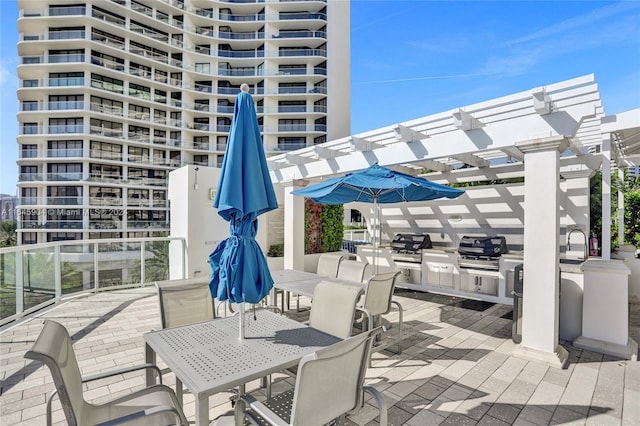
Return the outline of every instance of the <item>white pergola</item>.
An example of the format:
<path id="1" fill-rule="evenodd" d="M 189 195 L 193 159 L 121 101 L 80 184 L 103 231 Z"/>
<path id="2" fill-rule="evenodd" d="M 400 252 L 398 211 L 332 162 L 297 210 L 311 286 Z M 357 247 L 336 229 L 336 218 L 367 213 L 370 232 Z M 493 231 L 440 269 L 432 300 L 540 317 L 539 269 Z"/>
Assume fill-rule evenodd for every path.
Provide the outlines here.
<path id="1" fill-rule="evenodd" d="M 609 140 L 614 146 L 614 158 L 617 164 L 629 158 L 638 160 L 638 131 L 607 127 L 599 91 L 593 75 L 589 75 L 393 125 L 268 158 L 272 181 L 284 186 L 285 230 L 285 268 L 303 269 L 304 237 L 304 200 L 291 194 L 292 190 L 323 178 L 363 169 L 375 163 L 416 175 L 422 175 L 441 183 L 448 183 L 525 176 L 524 199 L 536 201 L 527 203 L 524 215 L 524 262 L 527 280 L 537 285 L 528 287 L 524 302 L 523 336 L 518 355 L 557 366 L 566 365 L 567 353 L 558 343 L 559 245 L 559 216 L 558 197 L 561 175 L 581 173 L 587 177 L 601 165 L 602 161 L 611 158 Z M 603 235 L 604 261 L 609 261 L 609 235 Z M 603 231 L 611 218 L 603 200 Z M 619 140 L 629 141 L 621 150 L 617 145 Z M 608 174 L 610 161 L 606 161 L 602 171 Z M 625 346 L 622 342 L 615 341 L 614 345 Z"/>

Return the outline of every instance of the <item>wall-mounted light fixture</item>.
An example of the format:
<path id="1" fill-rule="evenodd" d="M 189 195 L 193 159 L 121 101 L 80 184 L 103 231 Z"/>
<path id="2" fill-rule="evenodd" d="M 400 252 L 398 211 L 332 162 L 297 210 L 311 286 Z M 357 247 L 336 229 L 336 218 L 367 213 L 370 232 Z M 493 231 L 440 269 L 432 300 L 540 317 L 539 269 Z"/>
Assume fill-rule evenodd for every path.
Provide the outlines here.
<path id="1" fill-rule="evenodd" d="M 198 175 L 199 167 L 195 167 L 194 170 L 194 183 L 193 187 L 195 191 L 196 190 L 198 189 Z"/>

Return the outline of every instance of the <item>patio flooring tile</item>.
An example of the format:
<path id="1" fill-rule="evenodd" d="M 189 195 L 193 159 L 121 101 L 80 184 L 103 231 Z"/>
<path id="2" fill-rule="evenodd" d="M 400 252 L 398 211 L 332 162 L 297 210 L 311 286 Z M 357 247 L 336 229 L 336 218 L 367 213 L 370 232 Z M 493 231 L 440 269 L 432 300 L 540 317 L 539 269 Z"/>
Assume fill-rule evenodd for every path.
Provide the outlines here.
<path id="1" fill-rule="evenodd" d="M 381 391 L 389 406 L 389 420 L 392 425 L 428 426 L 433 425 L 538 425 L 561 424 L 592 425 L 640 425 L 640 363 L 621 360 L 572 347 L 569 342 L 560 342 L 570 351 L 568 369 L 560 370 L 512 357 L 511 321 L 501 317 L 512 309 L 504 304 L 465 308 L 460 299 L 437 295 L 399 292 L 397 298 L 406 310 L 402 355 L 384 351 L 374 353 L 366 381 Z M 0 329 L 0 425 L 44 425 L 46 394 L 54 388 L 48 369 L 23 357 L 40 331 L 43 319 L 50 318 L 61 322 L 71 333 L 82 373 L 87 375 L 144 362 L 144 332 L 160 326 L 155 288 L 108 292 L 73 298 L 36 314 L 29 319 Z M 141 372 L 123 375 L 87 384 L 85 396 L 96 402 L 140 388 L 145 383 Z M 364 407 L 347 418 L 347 426 L 378 426 L 377 409 L 369 395 Z M 231 393 L 221 393 L 210 398 L 210 417 L 214 418 L 229 411 Z M 631 305 L 630 335 L 640 336 L 640 305 Z M 273 385 L 274 393 L 293 387 L 293 379 L 279 374 Z M 187 393 L 184 397 L 184 412 L 193 421 L 195 406 L 193 396 Z M 67 424 L 57 399 L 53 405 L 54 424 Z M 259 399 L 265 398 L 256 381 L 248 384 L 248 390 Z M 286 314 L 296 320 L 307 320 L 309 311 L 296 312 L 295 308 Z M 383 343 L 388 343 L 398 330 L 391 315 L 390 329 Z M 165 384 L 175 385 L 174 375 L 169 374 L 164 377 Z M 302 308 L 310 307 L 309 299 L 300 297 Z"/>

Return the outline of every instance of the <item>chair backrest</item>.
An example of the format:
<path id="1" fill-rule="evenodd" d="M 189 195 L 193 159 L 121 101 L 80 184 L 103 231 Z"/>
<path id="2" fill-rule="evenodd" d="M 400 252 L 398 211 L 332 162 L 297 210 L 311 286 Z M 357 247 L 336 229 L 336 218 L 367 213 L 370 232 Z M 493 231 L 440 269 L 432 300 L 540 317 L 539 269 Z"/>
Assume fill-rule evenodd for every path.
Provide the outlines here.
<path id="1" fill-rule="evenodd" d="M 82 378 L 70 336 L 65 327 L 54 321 L 46 320 L 40 334 L 30 350 L 26 352 L 25 358 L 36 360 L 41 362 L 49 368 L 68 424 L 74 426 L 86 424 L 84 419 L 89 416 L 90 406 L 83 398 Z"/>
<path id="2" fill-rule="evenodd" d="M 209 288 L 209 281 L 208 277 L 203 277 L 183 280 L 173 280 L 156 282 L 156 287 L 158 291 L 160 310 L 162 328 L 176 327 L 214 319 L 215 300 L 211 296 Z"/>
<path id="3" fill-rule="evenodd" d="M 365 293 L 363 307 L 369 311 L 373 315 L 387 314 L 391 308 L 391 302 L 395 286 L 396 279 L 400 272 L 401 271 L 395 271 L 393 272 L 379 273 L 369 279 Z"/>
<path id="4" fill-rule="evenodd" d="M 338 271 L 340 263 L 346 258 L 346 254 L 332 253 L 324 253 L 319 256 L 317 270 L 318 275 L 326 276 L 332 278 L 336 278 Z"/>
<path id="5" fill-rule="evenodd" d="M 359 407 L 363 397 L 364 380 L 371 352 L 372 336 L 380 330 L 376 329 L 371 331 L 362 333 L 311 354 L 306 355 L 299 363 L 291 415 L 291 425 L 325 424 L 337 417 Z"/>
<path id="6" fill-rule="evenodd" d="M 375 274 L 375 269 L 374 265 L 367 263 L 367 264 L 364 269 L 362 283 L 367 283 Z"/>
<path id="7" fill-rule="evenodd" d="M 339 279 L 356 282 L 363 282 L 365 272 L 369 264 L 367 262 L 363 262 L 352 260 L 343 260 L 339 266 L 337 277 Z"/>
<path id="8" fill-rule="evenodd" d="M 355 313 L 356 305 L 363 291 L 360 287 L 326 281 L 322 281 L 315 287 L 311 311 L 309 318 L 309 325 L 314 328 L 343 339 L 351 336 L 352 327 Z"/>

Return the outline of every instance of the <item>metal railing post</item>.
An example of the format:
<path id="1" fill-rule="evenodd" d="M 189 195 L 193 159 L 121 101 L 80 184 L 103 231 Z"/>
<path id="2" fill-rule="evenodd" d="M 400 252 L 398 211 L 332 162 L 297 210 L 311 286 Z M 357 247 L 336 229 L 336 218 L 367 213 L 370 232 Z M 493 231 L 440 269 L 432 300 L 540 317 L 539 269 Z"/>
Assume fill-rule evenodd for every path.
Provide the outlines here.
<path id="1" fill-rule="evenodd" d="M 140 256 L 140 261 L 141 269 L 140 274 L 141 280 L 140 285 L 143 286 L 145 282 L 145 251 L 146 241 L 142 240 L 140 245 L 141 249 Z"/>
<path id="2" fill-rule="evenodd" d="M 98 292 L 99 274 L 99 269 L 98 271 L 99 265 L 98 259 L 99 249 L 99 243 L 95 242 L 97 243 L 94 243 L 94 292 Z"/>
<path id="3" fill-rule="evenodd" d="M 15 270 L 16 302 L 16 314 L 24 312 L 24 288 L 23 257 L 23 251 L 19 251 L 15 253 Z"/>
<path id="4" fill-rule="evenodd" d="M 54 248 L 54 285 L 55 297 L 57 298 L 61 297 L 62 293 L 62 284 L 61 269 L 62 271 L 61 262 L 60 245 L 56 245 Z"/>

